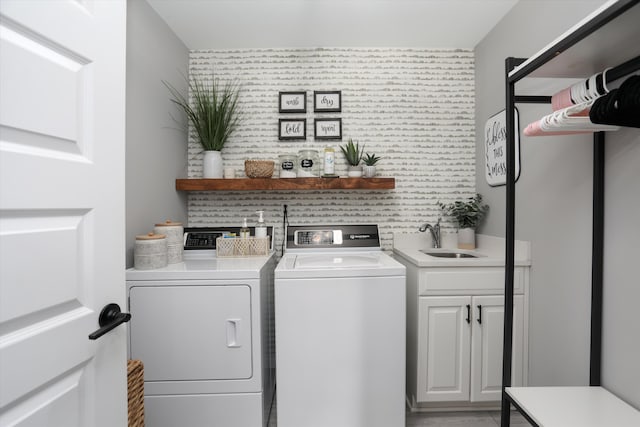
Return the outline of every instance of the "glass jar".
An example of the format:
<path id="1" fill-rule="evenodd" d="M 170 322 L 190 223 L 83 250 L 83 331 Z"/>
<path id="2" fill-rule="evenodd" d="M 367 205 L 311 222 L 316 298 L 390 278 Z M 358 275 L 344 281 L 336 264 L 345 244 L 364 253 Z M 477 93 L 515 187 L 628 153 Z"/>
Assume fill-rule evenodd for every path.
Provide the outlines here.
<path id="1" fill-rule="evenodd" d="M 335 151 L 333 147 L 327 146 L 324 150 L 324 175 L 331 176 L 335 174 Z"/>
<path id="2" fill-rule="evenodd" d="M 297 169 L 298 157 L 294 154 L 283 154 L 278 156 L 279 162 L 279 178 L 293 178 L 297 177 Z"/>
<path id="3" fill-rule="evenodd" d="M 300 150 L 298 154 L 298 162 L 297 177 L 320 177 L 320 164 L 318 152 L 317 150 Z"/>

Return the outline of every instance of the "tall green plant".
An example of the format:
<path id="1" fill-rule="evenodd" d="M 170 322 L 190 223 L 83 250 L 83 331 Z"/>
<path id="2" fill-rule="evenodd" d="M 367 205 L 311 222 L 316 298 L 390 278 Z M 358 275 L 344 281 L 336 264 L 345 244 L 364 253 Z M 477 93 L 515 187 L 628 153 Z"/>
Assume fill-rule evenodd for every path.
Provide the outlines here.
<path id="1" fill-rule="evenodd" d="M 486 204 L 482 204 L 482 197 L 479 193 L 474 196 L 469 198 L 464 201 L 456 201 L 452 203 L 446 204 L 439 202 L 437 203 L 442 210 L 444 215 L 454 217 L 458 223 L 459 228 L 471 228 L 475 229 L 490 207 Z"/>
<path id="2" fill-rule="evenodd" d="M 171 101 L 184 111 L 193 127 L 204 150 L 211 150 L 220 151 L 229 137 L 239 125 L 241 117 L 238 101 L 240 90 L 238 81 L 228 81 L 222 85 L 212 71 L 210 83 L 193 78 L 187 80 L 192 103 L 169 83 L 162 81 L 173 97 Z"/>
<path id="3" fill-rule="evenodd" d="M 345 145 L 340 147 L 349 165 L 354 166 L 358 166 L 363 157 L 364 151 L 364 144 L 360 150 L 359 143 L 354 143 L 351 137 Z"/>

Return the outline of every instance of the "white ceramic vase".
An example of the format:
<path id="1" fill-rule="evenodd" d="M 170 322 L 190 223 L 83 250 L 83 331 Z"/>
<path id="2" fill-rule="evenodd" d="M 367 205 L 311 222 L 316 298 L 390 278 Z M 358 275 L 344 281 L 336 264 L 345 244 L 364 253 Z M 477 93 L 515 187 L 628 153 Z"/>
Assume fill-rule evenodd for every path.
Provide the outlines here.
<path id="1" fill-rule="evenodd" d="M 475 228 L 464 228 L 458 230 L 458 248 L 463 249 L 472 250 L 476 248 L 475 243 Z"/>
<path id="2" fill-rule="evenodd" d="M 348 177 L 362 177 L 362 167 L 360 166 L 349 166 L 348 169 Z"/>
<path id="3" fill-rule="evenodd" d="M 220 151 L 207 150 L 204 152 L 203 165 L 203 178 L 215 178 L 213 179 L 223 178 L 223 164 L 221 155 Z"/>
<path id="4" fill-rule="evenodd" d="M 363 173 L 364 177 L 371 178 L 375 176 L 376 172 L 376 166 L 374 165 L 368 166 L 370 165 L 364 165 L 363 168 Z"/>

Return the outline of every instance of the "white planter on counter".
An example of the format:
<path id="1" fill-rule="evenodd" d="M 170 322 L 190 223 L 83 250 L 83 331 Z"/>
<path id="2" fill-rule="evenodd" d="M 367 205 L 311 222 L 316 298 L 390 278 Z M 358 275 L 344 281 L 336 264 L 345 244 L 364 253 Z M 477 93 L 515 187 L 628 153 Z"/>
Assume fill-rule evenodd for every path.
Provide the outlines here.
<path id="1" fill-rule="evenodd" d="M 475 241 L 475 229 L 471 228 L 462 228 L 458 230 L 458 248 L 463 249 L 472 250 L 476 248 Z"/>

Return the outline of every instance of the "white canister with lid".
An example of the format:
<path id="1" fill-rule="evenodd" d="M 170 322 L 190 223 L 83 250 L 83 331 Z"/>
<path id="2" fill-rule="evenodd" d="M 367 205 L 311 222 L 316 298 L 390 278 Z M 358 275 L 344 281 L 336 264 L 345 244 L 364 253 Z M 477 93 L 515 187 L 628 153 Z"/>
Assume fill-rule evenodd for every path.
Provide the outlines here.
<path id="1" fill-rule="evenodd" d="M 151 232 L 145 235 L 140 235 L 136 236 L 136 240 L 134 248 L 134 268 L 140 270 L 148 270 L 160 268 L 167 266 L 167 240 L 165 235 Z"/>
<path id="2" fill-rule="evenodd" d="M 168 263 L 171 264 L 182 262 L 183 258 L 183 249 L 184 229 L 182 223 L 168 220 L 164 223 L 155 224 L 154 233 L 166 235 L 167 243 Z"/>

